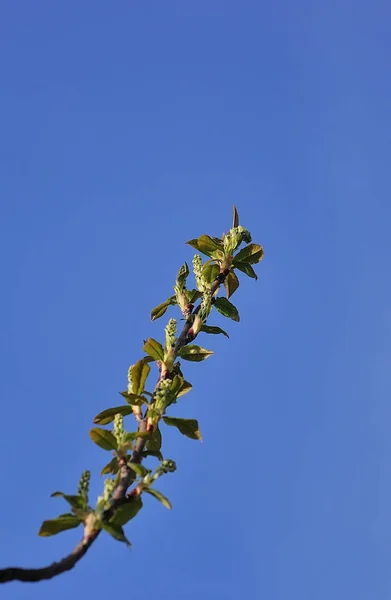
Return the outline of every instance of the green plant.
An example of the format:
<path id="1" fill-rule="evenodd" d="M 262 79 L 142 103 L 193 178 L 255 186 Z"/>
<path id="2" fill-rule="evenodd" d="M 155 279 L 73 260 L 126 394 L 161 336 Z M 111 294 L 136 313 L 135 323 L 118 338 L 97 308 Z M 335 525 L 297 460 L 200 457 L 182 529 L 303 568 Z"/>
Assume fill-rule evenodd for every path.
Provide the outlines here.
<path id="1" fill-rule="evenodd" d="M 51 578 L 72 568 L 84 555 L 102 531 L 130 546 L 123 527 L 141 511 L 143 494 L 147 493 L 153 496 L 167 508 L 172 508 L 169 500 L 154 487 L 160 476 L 176 471 L 175 461 L 163 457 L 161 425 L 171 426 L 190 439 L 202 440 L 197 420 L 179 418 L 167 414 L 168 409 L 193 387 L 183 376 L 181 361 L 201 362 L 214 353 L 194 343 L 199 333 L 228 335 L 222 328 L 207 324 L 213 309 L 235 321 L 239 321 L 238 310 L 229 299 L 239 287 L 237 270 L 257 280 L 253 266 L 263 258 L 262 246 L 251 243 L 250 231 L 239 225 L 238 212 L 234 206 L 232 229 L 220 238 L 203 235 L 186 243 L 209 258 L 204 264 L 198 252 L 192 259 L 196 285 L 195 289 L 186 287 L 190 272 L 187 262 L 180 268 L 174 286 L 174 294 L 152 310 L 151 317 L 153 321 L 162 317 L 170 306 L 177 305 L 185 322 L 182 330 L 178 335 L 176 319 L 170 318 L 165 328 L 165 341 L 161 343 L 152 338 L 144 341 L 144 355 L 128 369 L 128 388 L 121 393 L 125 403 L 103 410 L 94 419 L 95 426 L 90 432 L 91 440 L 103 449 L 112 453 L 113 457 L 102 469 L 101 474 L 109 476 L 104 480 L 103 491 L 93 508 L 90 503 L 89 492 L 90 471 L 84 471 L 79 482 L 77 494 L 71 495 L 56 491 L 51 496 L 63 498 L 69 506 L 69 512 L 42 523 L 39 536 L 50 536 L 82 525 L 84 530 L 82 539 L 72 552 L 60 561 L 40 569 L 8 568 L 0 570 L 0 583 L 14 580 L 27 581 L 39 581 Z M 133 415 L 137 424 L 136 431 L 127 431 L 124 424 L 124 416 Z M 148 388 L 152 362 L 157 366 L 158 376 L 154 389 Z M 151 457 L 158 460 L 158 468 L 150 469 L 142 463 Z M 227 297 L 217 296 L 222 285 Z M 112 430 L 101 427 L 112 423 Z"/>

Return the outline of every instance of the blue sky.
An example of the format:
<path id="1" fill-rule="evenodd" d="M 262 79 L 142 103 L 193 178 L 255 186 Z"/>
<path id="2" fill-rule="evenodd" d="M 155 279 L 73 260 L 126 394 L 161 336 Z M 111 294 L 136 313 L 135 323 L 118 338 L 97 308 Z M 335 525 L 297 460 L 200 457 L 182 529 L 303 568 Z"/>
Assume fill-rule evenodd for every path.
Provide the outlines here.
<path id="1" fill-rule="evenodd" d="M 62 501 L 48 497 L 57 488 L 72 494 L 82 469 L 93 470 L 92 497 L 100 492 L 99 470 L 108 457 L 88 439 L 93 415 L 118 401 L 118 392 L 125 387 L 127 368 L 141 356 L 142 340 L 151 335 L 161 340 L 165 321 L 149 322 L 149 310 L 170 295 L 177 268 L 193 254 L 184 242 L 203 233 L 219 235 L 230 227 L 232 204 L 237 204 L 242 222 L 266 251 L 257 282 L 245 279 L 235 297 L 242 323 L 212 321 L 229 329 L 230 339 L 198 338 L 216 354 L 201 365 L 184 365 L 195 389 L 176 407 L 175 416 L 198 417 L 205 444 L 190 441 L 169 428 L 163 453 L 177 461 L 178 470 L 158 485 L 175 506 L 170 513 L 149 496 L 140 515 L 126 528 L 133 550 L 102 536 L 74 571 L 39 585 L 8 584 L 2 591 L 4 600 L 69 598 L 70 592 L 104 598 L 118 593 L 141 597 L 229 600 L 242 596 L 275 600 L 384 600 L 390 598 L 391 480 L 391 391 L 390 178 L 390 10 L 386 2 L 235 1 L 162 2 L 4 1 L 0 18 L 1 88 L 0 248 L 2 259 L 1 329 L 2 493 L 0 497 L 1 565 L 40 566 L 64 556 L 80 538 L 77 529 L 46 540 L 35 535 L 42 520 L 64 512 Z"/>

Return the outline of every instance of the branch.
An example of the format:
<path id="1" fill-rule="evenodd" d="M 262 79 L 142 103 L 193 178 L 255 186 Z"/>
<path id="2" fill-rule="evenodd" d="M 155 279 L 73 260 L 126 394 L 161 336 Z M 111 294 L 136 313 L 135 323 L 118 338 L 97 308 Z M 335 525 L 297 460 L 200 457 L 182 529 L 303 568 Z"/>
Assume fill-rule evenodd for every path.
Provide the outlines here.
<path id="1" fill-rule="evenodd" d="M 71 553 L 58 562 L 55 562 L 48 566 L 34 569 L 11 567 L 0 569 L 0 584 L 12 581 L 37 582 L 50 579 L 72 569 L 85 554 L 97 538 L 101 530 L 92 528 L 85 524 L 84 536 Z M 127 496 L 127 490 L 136 478 L 135 472 L 129 468 L 125 458 L 120 458 L 119 462 L 120 470 L 120 480 L 113 494 L 110 507 L 102 515 L 102 521 L 108 521 L 119 507 L 125 503 L 131 501 L 132 496 Z M 175 355 L 181 348 L 195 339 L 196 335 L 189 333 L 193 320 L 193 316 L 199 312 L 199 305 L 188 317 L 182 331 L 177 340 L 175 347 Z M 143 458 L 142 453 L 145 447 L 146 439 L 139 437 L 136 442 L 130 462 L 141 464 Z M 212 284 L 211 289 L 212 302 L 215 294 L 225 279 L 228 271 L 218 275 Z M 138 431 L 143 432 L 147 430 L 147 417 L 145 416 L 138 422 Z M 168 375 L 161 374 L 157 385 Z"/>

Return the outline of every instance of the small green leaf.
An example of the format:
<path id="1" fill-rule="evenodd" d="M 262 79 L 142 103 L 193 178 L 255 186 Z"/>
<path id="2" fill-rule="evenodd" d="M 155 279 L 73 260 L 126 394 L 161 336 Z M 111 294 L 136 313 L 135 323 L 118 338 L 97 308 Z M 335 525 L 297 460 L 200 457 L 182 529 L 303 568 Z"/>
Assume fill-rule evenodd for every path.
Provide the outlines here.
<path id="1" fill-rule="evenodd" d="M 113 407 L 105 410 L 100 413 L 95 417 L 93 422 L 96 424 L 105 425 L 113 421 L 116 414 L 119 414 L 123 416 L 129 415 L 133 412 L 131 407 L 127 405 L 121 405 L 123 406 Z"/>
<path id="2" fill-rule="evenodd" d="M 155 360 L 162 360 L 163 362 L 164 356 L 164 351 L 162 345 L 154 339 L 153 338 L 149 338 L 145 343 L 143 347 L 143 350 L 150 356 Z"/>
<path id="3" fill-rule="evenodd" d="M 135 364 L 131 368 L 131 376 L 132 386 L 133 392 L 137 395 L 141 395 L 144 390 L 146 380 L 150 372 L 150 367 L 146 360 L 142 359 Z"/>
<path id="4" fill-rule="evenodd" d="M 151 319 L 152 321 L 156 320 L 165 314 L 166 311 L 170 305 L 175 305 L 176 303 L 176 296 L 172 296 L 169 298 L 164 302 L 154 308 L 151 312 Z"/>
<path id="5" fill-rule="evenodd" d="M 188 277 L 189 273 L 189 268 L 187 263 L 185 262 L 180 269 L 177 275 L 176 282 L 179 288 L 180 287 L 184 287 L 186 282 L 186 278 Z"/>
<path id="6" fill-rule="evenodd" d="M 219 312 L 224 316 L 230 318 L 238 323 L 240 320 L 239 314 L 237 309 L 228 299 L 221 297 L 217 297 L 215 301 L 214 305 Z"/>
<path id="7" fill-rule="evenodd" d="M 211 284 L 216 278 L 220 271 L 220 269 L 219 265 L 215 263 L 211 263 L 204 266 L 202 273 L 202 276 L 205 282 Z"/>
<path id="8" fill-rule="evenodd" d="M 142 456 L 145 458 L 149 457 L 147 456 L 152 456 L 156 458 L 161 462 L 164 458 L 161 452 L 159 451 L 145 450 L 142 452 Z"/>
<path id="9" fill-rule="evenodd" d="M 142 501 L 140 496 L 132 496 L 126 504 L 124 504 L 118 508 L 114 516 L 110 519 L 110 523 L 116 525 L 123 526 L 132 519 L 136 516 L 141 509 L 143 505 Z"/>
<path id="10" fill-rule="evenodd" d="M 127 392 L 129 391 L 122 391 L 124 392 L 120 392 L 120 393 L 131 406 L 140 406 L 143 404 L 149 404 L 147 399 L 145 397 L 132 393 Z M 144 391 L 143 393 L 148 393 Z"/>
<path id="11" fill-rule="evenodd" d="M 145 492 L 153 496 L 157 499 L 168 509 L 172 509 L 172 506 L 170 502 L 162 493 L 151 487 L 144 487 L 143 492 Z"/>
<path id="12" fill-rule="evenodd" d="M 239 225 L 239 217 L 238 212 L 234 204 L 233 209 L 233 228 L 238 227 Z"/>
<path id="13" fill-rule="evenodd" d="M 115 523 L 110 521 L 111 522 L 102 522 L 102 528 L 108 533 L 115 539 L 119 541 L 124 542 L 127 546 L 131 547 L 131 544 L 124 534 L 123 528 L 119 525 Z"/>
<path id="14" fill-rule="evenodd" d="M 158 426 L 157 426 L 146 443 L 146 446 L 147 450 L 151 451 L 156 452 L 160 451 L 162 443 L 162 438 L 160 430 Z"/>
<path id="15" fill-rule="evenodd" d="M 198 245 L 198 241 L 197 239 L 193 239 L 188 241 L 185 243 L 191 246 L 197 250 L 200 251 L 200 249 Z"/>
<path id="16" fill-rule="evenodd" d="M 183 381 L 179 391 L 177 395 L 177 397 L 180 397 L 192 390 L 192 385 L 188 382 L 184 380 Z"/>
<path id="17" fill-rule="evenodd" d="M 262 246 L 255 244 L 250 244 L 245 247 L 237 253 L 233 259 L 237 262 L 242 262 L 246 263 L 255 264 L 259 262 L 263 258 L 264 252 Z"/>
<path id="18" fill-rule="evenodd" d="M 218 244 L 214 239 L 207 235 L 201 235 L 197 240 L 199 252 L 200 251 L 203 253 L 212 258 L 214 258 L 213 254 L 217 251 L 221 251 L 223 248 L 222 243 Z"/>
<path id="19" fill-rule="evenodd" d="M 73 509 L 77 510 L 84 509 L 86 505 L 86 501 L 84 497 L 79 495 L 69 495 L 59 491 L 57 491 L 53 493 L 52 492 L 51 497 L 61 497 L 65 499 Z"/>
<path id="20" fill-rule="evenodd" d="M 202 325 L 201 330 L 202 331 L 209 334 L 222 334 L 228 338 L 229 338 L 229 336 L 222 328 L 215 326 Z"/>
<path id="21" fill-rule="evenodd" d="M 103 467 L 100 474 L 102 475 L 109 474 L 115 474 L 117 473 L 119 469 L 118 465 L 118 461 L 116 457 L 115 457 L 104 467 Z"/>
<path id="22" fill-rule="evenodd" d="M 145 475 L 147 475 L 149 471 L 141 464 L 134 463 L 130 461 L 126 464 L 140 477 L 145 477 Z"/>
<path id="23" fill-rule="evenodd" d="M 228 298 L 233 295 L 233 294 L 237 289 L 239 286 L 239 281 L 236 275 L 233 271 L 230 271 L 224 281 L 224 284 Z"/>
<path id="24" fill-rule="evenodd" d="M 209 351 L 197 345 L 186 345 L 179 351 L 178 355 L 185 360 L 196 362 L 199 362 L 204 360 L 213 354 L 213 351 Z"/>
<path id="25" fill-rule="evenodd" d="M 89 433 L 90 437 L 92 441 L 105 450 L 117 450 L 117 443 L 116 439 L 113 434 L 109 431 L 104 429 L 98 428 L 92 428 Z"/>
<path id="26" fill-rule="evenodd" d="M 202 441 L 202 437 L 199 428 L 198 421 L 194 419 L 185 419 L 172 417 L 168 417 L 164 416 L 163 418 L 164 422 L 168 425 L 177 427 L 180 432 L 191 439 L 198 440 Z"/>
<path id="27" fill-rule="evenodd" d="M 202 297 L 202 293 L 195 289 L 194 289 L 190 291 L 188 290 L 187 292 L 188 302 L 192 304 L 197 300 Z"/>
<path id="28" fill-rule="evenodd" d="M 151 433 L 146 431 L 141 432 L 137 431 L 133 432 L 127 432 L 125 435 L 125 441 L 127 442 L 132 441 L 138 438 L 149 438 L 151 435 Z"/>
<path id="29" fill-rule="evenodd" d="M 252 266 L 248 263 L 238 261 L 234 260 L 232 265 L 233 267 L 238 269 L 250 277 L 255 279 L 256 281 L 258 278 Z"/>
<path id="30" fill-rule="evenodd" d="M 74 528 L 78 527 L 82 523 L 82 519 L 74 515 L 70 514 L 61 515 L 55 519 L 47 520 L 43 522 L 38 533 L 39 536 L 44 537 L 55 535 L 63 531 Z"/>

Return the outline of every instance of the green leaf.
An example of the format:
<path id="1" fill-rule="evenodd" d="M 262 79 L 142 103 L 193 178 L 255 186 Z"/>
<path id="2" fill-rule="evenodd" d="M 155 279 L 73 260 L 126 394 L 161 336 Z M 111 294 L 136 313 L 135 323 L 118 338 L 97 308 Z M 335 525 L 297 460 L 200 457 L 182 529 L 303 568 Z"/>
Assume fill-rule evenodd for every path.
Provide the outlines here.
<path id="1" fill-rule="evenodd" d="M 153 496 L 157 499 L 168 509 L 172 509 L 172 506 L 170 502 L 162 493 L 151 487 L 145 487 L 144 486 L 143 491 Z"/>
<path id="2" fill-rule="evenodd" d="M 160 462 L 164 460 L 164 458 L 161 452 L 159 451 L 145 450 L 142 452 L 142 456 L 145 458 L 149 457 L 147 456 L 152 456 L 158 459 Z"/>
<path id="3" fill-rule="evenodd" d="M 146 360 L 142 359 L 135 364 L 131 368 L 131 376 L 132 386 L 133 392 L 137 395 L 141 395 L 144 390 L 146 380 L 150 372 L 150 367 Z"/>
<path id="4" fill-rule="evenodd" d="M 184 380 L 183 381 L 179 391 L 177 395 L 177 397 L 180 397 L 192 390 L 192 384 Z"/>
<path id="5" fill-rule="evenodd" d="M 77 510 L 84 509 L 86 505 L 86 501 L 84 497 L 79 495 L 69 495 L 59 491 L 58 491 L 51 493 L 51 497 L 61 497 L 65 499 L 73 509 Z"/>
<path id="6" fill-rule="evenodd" d="M 233 209 L 233 228 L 239 226 L 239 217 L 238 212 L 234 204 Z"/>
<path id="7" fill-rule="evenodd" d="M 115 539 L 119 541 L 124 542 L 127 546 L 131 547 L 131 544 L 124 534 L 123 528 L 119 525 L 113 522 L 109 522 L 105 521 L 107 522 L 102 522 L 102 528 L 108 533 Z"/>
<path id="8" fill-rule="evenodd" d="M 262 246 L 255 244 L 250 244 L 245 247 L 237 253 L 233 259 L 237 262 L 242 262 L 246 263 L 255 264 L 259 262 L 263 258 L 264 252 Z"/>
<path id="9" fill-rule="evenodd" d="M 127 464 L 136 474 L 137 475 L 141 477 L 145 477 L 145 475 L 147 475 L 149 471 L 141 464 L 137 464 L 130 461 Z"/>
<path id="10" fill-rule="evenodd" d="M 114 516 L 110 519 L 110 523 L 116 525 L 122 526 L 124 525 L 136 516 L 141 509 L 143 505 L 142 501 L 140 496 L 132 496 L 130 501 L 129 501 L 118 508 Z"/>
<path id="11" fill-rule="evenodd" d="M 233 268 L 237 268 L 238 269 L 250 277 L 255 279 L 256 281 L 258 278 L 252 266 L 248 263 L 238 261 L 234 260 L 232 264 Z"/>
<path id="12" fill-rule="evenodd" d="M 125 435 L 125 440 L 126 442 L 136 440 L 134 439 L 141 438 L 149 438 L 151 435 L 151 433 L 146 431 L 141 432 L 137 431 L 133 432 L 127 432 Z"/>
<path id="13" fill-rule="evenodd" d="M 197 345 L 185 345 L 178 353 L 178 355 L 185 360 L 196 362 L 199 362 L 204 360 L 213 354 L 213 351 L 209 351 Z"/>
<path id="14" fill-rule="evenodd" d="M 124 416 L 128 415 L 132 413 L 132 408 L 127 405 L 121 405 L 123 406 L 113 407 L 105 410 L 100 413 L 95 417 L 93 422 L 96 424 L 105 425 L 113 421 L 116 414 L 120 414 L 120 415 Z"/>
<path id="15" fill-rule="evenodd" d="M 163 316 L 170 305 L 175 305 L 176 303 L 176 296 L 172 296 L 169 298 L 164 302 L 154 308 L 151 312 L 151 320 L 153 321 Z"/>
<path id="16" fill-rule="evenodd" d="M 215 326 L 202 325 L 201 330 L 202 331 L 209 334 L 222 334 L 228 338 L 229 338 L 229 336 L 222 328 Z"/>
<path id="17" fill-rule="evenodd" d="M 186 282 L 186 278 L 188 277 L 189 273 L 189 268 L 187 263 L 185 262 L 180 269 L 177 275 L 176 282 L 179 288 L 180 287 L 184 287 Z"/>
<path id="18" fill-rule="evenodd" d="M 197 290 L 198 289 L 194 289 L 190 291 L 188 290 L 187 292 L 188 302 L 192 304 L 194 304 L 195 301 L 202 297 L 202 293 Z"/>
<path id="19" fill-rule="evenodd" d="M 102 475 L 109 474 L 115 474 L 119 471 L 118 462 L 117 458 L 115 457 L 104 467 L 103 467 L 100 474 Z"/>
<path id="20" fill-rule="evenodd" d="M 177 427 L 180 432 L 191 439 L 198 440 L 202 441 L 202 437 L 199 428 L 198 421 L 194 419 L 185 419 L 181 418 L 169 417 L 164 416 L 163 418 L 164 422 L 168 425 Z"/>
<path id="21" fill-rule="evenodd" d="M 212 258 L 214 258 L 213 254 L 217 251 L 221 251 L 223 248 L 222 243 L 218 244 L 214 239 L 207 235 L 201 235 L 197 240 L 199 252 L 200 251 L 203 253 Z"/>
<path id="22" fill-rule="evenodd" d="M 233 294 L 237 289 L 239 286 L 239 281 L 236 275 L 233 271 L 230 271 L 224 281 L 224 286 L 226 290 L 227 298 L 228 298 L 233 295 Z"/>
<path id="23" fill-rule="evenodd" d="M 117 450 L 117 443 L 116 439 L 113 434 L 109 431 L 104 429 L 98 428 L 92 428 L 89 433 L 90 437 L 92 441 L 105 450 Z"/>
<path id="24" fill-rule="evenodd" d="M 155 360 L 163 360 L 164 358 L 164 351 L 162 345 L 154 339 L 153 338 L 149 338 L 145 343 L 143 347 L 143 350 L 150 356 Z"/>
<path id="25" fill-rule="evenodd" d="M 227 298 L 219 297 L 215 299 L 214 305 L 219 312 L 224 316 L 230 318 L 238 323 L 240 320 L 239 314 L 237 309 Z"/>
<path id="26" fill-rule="evenodd" d="M 220 269 L 219 265 L 215 263 L 211 263 L 204 266 L 202 273 L 202 276 L 205 282 L 211 284 L 216 278 L 220 271 Z"/>
<path id="27" fill-rule="evenodd" d="M 162 443 L 162 438 L 160 430 L 158 426 L 157 426 L 155 430 L 152 433 L 149 439 L 147 440 L 146 445 L 147 450 L 151 451 L 156 452 L 160 451 Z"/>
<path id="28" fill-rule="evenodd" d="M 63 531 L 74 528 L 78 527 L 82 523 L 82 519 L 74 515 L 70 514 L 61 515 L 55 519 L 47 520 L 43 522 L 38 533 L 39 536 L 44 537 L 55 535 Z"/>
<path id="29" fill-rule="evenodd" d="M 181 396 L 185 394 L 191 390 L 192 386 L 189 382 L 185 381 L 183 377 L 179 375 L 175 375 L 173 379 L 171 384 L 170 391 L 172 395 L 175 399 L 176 402 L 176 398 Z"/>
<path id="30" fill-rule="evenodd" d="M 124 392 L 120 392 L 120 393 L 131 406 L 140 406 L 143 404 L 149 404 L 147 399 L 145 397 L 132 393 L 127 392 L 129 391 L 122 391 Z M 148 393 L 144 391 L 143 393 Z"/>
<path id="31" fill-rule="evenodd" d="M 198 241 L 197 239 L 193 239 L 188 241 L 185 243 L 191 246 L 197 250 L 200 251 L 200 249 L 198 245 Z"/>

